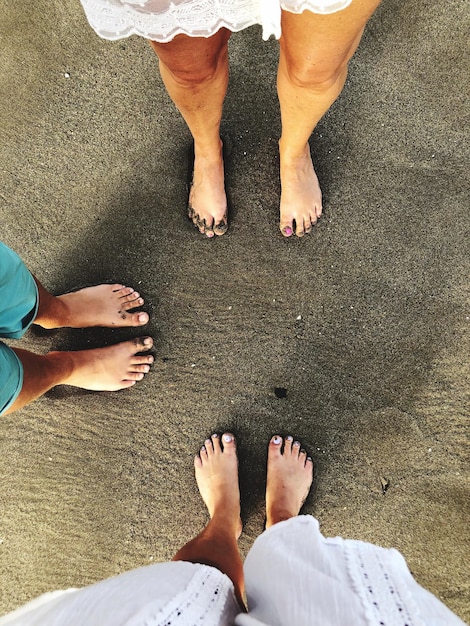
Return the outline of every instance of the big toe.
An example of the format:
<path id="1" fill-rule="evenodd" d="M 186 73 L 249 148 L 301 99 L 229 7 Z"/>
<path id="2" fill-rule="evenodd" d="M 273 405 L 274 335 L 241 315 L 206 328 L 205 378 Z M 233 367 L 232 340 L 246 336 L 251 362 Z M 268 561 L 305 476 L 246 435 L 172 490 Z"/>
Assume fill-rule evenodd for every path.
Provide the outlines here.
<path id="1" fill-rule="evenodd" d="M 149 316 L 147 313 L 143 312 L 138 312 L 140 313 L 135 313 L 130 315 L 131 323 L 134 326 L 141 326 L 146 325 L 149 321 Z"/>
<path id="2" fill-rule="evenodd" d="M 149 336 L 144 337 L 138 337 L 133 340 L 134 348 L 135 353 L 148 351 L 152 348 L 153 344 L 153 339 Z"/>
<path id="3" fill-rule="evenodd" d="M 281 222 L 279 227 L 283 236 L 288 237 L 292 235 L 294 231 L 292 222 Z"/>
<path id="4" fill-rule="evenodd" d="M 280 435 L 274 435 L 271 439 L 269 443 L 268 450 L 268 457 L 273 458 L 281 456 L 281 451 L 283 440 Z"/>
<path id="5" fill-rule="evenodd" d="M 235 436 L 231 433 L 227 432 L 222 435 L 221 441 L 222 439 L 223 450 L 225 453 L 229 453 L 237 451 L 236 450 L 236 443 Z"/>
<path id="6" fill-rule="evenodd" d="M 216 224 L 215 223 L 214 229 L 214 233 L 219 236 L 224 234 L 227 232 L 228 228 L 227 218 L 225 216 L 223 219 Z"/>

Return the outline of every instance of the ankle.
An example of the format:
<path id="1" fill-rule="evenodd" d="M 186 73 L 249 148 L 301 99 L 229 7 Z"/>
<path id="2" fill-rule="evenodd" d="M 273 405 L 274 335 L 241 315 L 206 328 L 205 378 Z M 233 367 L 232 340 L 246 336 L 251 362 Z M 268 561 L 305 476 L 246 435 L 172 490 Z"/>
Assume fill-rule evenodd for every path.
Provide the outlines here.
<path id="1" fill-rule="evenodd" d="M 238 540 L 242 530 L 242 523 L 239 510 L 236 514 L 232 513 L 228 513 L 226 508 L 222 508 L 217 510 L 213 513 L 209 522 L 205 529 L 208 534 L 219 536 L 223 536 L 224 535 L 229 538 L 234 537 Z"/>
<path id="2" fill-rule="evenodd" d="M 65 327 L 69 325 L 70 319 L 70 313 L 69 308 L 65 301 L 60 296 L 58 297 L 51 296 L 51 298 L 48 302 L 48 306 L 46 311 L 42 311 L 40 309 L 34 323 L 44 328 L 49 329 Z"/>
<path id="3" fill-rule="evenodd" d="M 200 158 L 206 160 L 215 161 L 219 161 L 222 157 L 223 143 L 218 133 L 213 138 L 201 140 L 195 140 L 194 145 L 194 153 L 196 158 Z"/>
<path id="4" fill-rule="evenodd" d="M 286 509 L 277 509 L 279 510 L 274 510 L 267 513 L 266 520 L 266 529 L 280 522 L 285 521 L 291 518 L 296 516 L 298 514 L 294 514 Z"/>
<path id="5" fill-rule="evenodd" d="M 68 382 L 73 375 L 77 367 L 75 355 L 79 353 L 70 352 L 53 351 L 46 354 L 44 358 L 51 377 L 54 382 L 51 387 L 61 384 L 68 384 Z"/>
<path id="6" fill-rule="evenodd" d="M 291 145 L 281 137 L 278 143 L 281 165 L 296 165 L 300 161 L 302 161 L 310 156 L 310 147 L 308 142 L 301 144 Z"/>

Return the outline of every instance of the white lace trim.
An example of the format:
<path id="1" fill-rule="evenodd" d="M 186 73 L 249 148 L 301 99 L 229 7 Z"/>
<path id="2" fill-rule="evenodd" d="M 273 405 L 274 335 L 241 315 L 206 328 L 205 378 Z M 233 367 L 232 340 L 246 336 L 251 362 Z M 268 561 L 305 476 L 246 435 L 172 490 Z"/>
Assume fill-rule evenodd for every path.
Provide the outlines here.
<path id="1" fill-rule="evenodd" d="M 300 13 L 306 10 L 322 14 L 332 13 L 346 8 L 352 0 L 270 0 L 172 0 L 95 0 L 81 0 L 90 25 L 100 37 L 111 40 L 121 39 L 134 34 L 163 43 L 170 41 L 179 34 L 208 37 L 223 27 L 235 32 L 256 24 L 263 25 L 263 39 L 267 39 L 272 35 L 279 39 L 281 32 L 281 8 L 294 13 Z"/>
<path id="2" fill-rule="evenodd" d="M 345 554 L 353 587 L 360 599 L 369 624 L 376 626 L 426 626 L 420 616 L 420 611 L 414 599 L 407 586 L 403 571 L 406 565 L 398 551 L 381 549 L 373 545 L 358 541 L 344 540 Z M 398 575 L 394 575 L 394 558 L 400 559 Z"/>
<path id="3" fill-rule="evenodd" d="M 185 589 L 174 597 L 163 609 L 150 612 L 146 606 L 144 613 L 136 615 L 129 621 L 128 626 L 178 626 L 219 626 L 228 604 L 229 610 L 234 617 L 239 610 L 233 591 L 233 585 L 226 575 L 212 567 L 201 565 Z M 145 621 L 141 622 L 144 616 Z"/>

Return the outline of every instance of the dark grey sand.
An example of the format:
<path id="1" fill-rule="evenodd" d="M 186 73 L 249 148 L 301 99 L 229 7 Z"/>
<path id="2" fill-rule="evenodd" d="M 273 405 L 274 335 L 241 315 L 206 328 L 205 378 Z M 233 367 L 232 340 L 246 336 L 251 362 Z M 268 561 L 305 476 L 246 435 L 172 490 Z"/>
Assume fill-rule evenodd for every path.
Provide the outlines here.
<path id="1" fill-rule="evenodd" d="M 141 290 L 152 318 L 147 332 L 155 338 L 156 365 L 143 382 L 130 391 L 98 394 L 61 386 L 20 412 L 1 419 L 0 611 L 5 612 L 47 590 L 84 585 L 137 566 L 170 558 L 177 548 L 201 529 L 207 517 L 193 479 L 192 459 L 202 440 L 214 430 L 233 429 L 239 440 L 245 530 L 240 543 L 244 555 L 262 528 L 266 442 L 273 433 L 292 433 L 303 441 L 316 460 L 316 485 L 304 508 L 319 517 L 324 533 L 366 540 L 402 550 L 416 579 L 465 619 L 470 619 L 468 576 L 469 469 L 467 448 L 469 392 L 469 291 L 468 142 L 468 56 L 465 3 L 455 0 L 386 0 L 369 24 L 343 94 L 313 134 L 312 149 L 325 197 L 325 213 L 317 228 L 302 240 L 284 240 L 276 228 L 279 193 L 276 147 L 280 127 L 275 89 L 276 41 L 262 42 L 259 27 L 232 36 L 231 80 L 222 127 L 232 150 L 227 163 L 227 187 L 233 208 L 229 234 L 210 241 L 197 234 L 185 216 L 188 132 L 163 89 L 153 51 L 138 37 L 114 43 L 100 40 L 89 27 L 77 0 L 40 0 L 32 4 L 3 0 L 0 18 L 1 236 L 54 294 L 103 281 L 121 281 Z M 21 340 L 21 346 L 42 353 L 52 348 L 80 348 L 116 343 L 141 331 L 62 331 L 43 336 L 33 329 Z M 287 398 L 276 398 L 274 387 L 287 388 Z"/>

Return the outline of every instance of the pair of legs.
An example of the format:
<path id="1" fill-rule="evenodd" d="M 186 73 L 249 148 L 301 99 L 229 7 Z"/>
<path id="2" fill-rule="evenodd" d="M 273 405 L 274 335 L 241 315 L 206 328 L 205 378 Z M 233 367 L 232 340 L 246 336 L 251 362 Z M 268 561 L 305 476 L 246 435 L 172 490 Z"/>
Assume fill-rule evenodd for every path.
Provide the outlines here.
<path id="1" fill-rule="evenodd" d="M 364 26 L 381 0 L 353 0 L 346 9 L 329 15 L 318 15 L 306 10 L 299 15 L 282 11 L 279 67 L 277 83 L 282 125 L 282 134 L 279 142 L 281 191 L 280 210 L 280 228 L 283 235 L 303 235 L 309 232 L 322 213 L 321 191 L 311 158 L 308 140 L 318 122 L 342 91 L 346 79 L 348 63 L 359 44 Z M 227 227 L 227 204 L 224 186 L 224 175 L 220 127 L 223 103 L 228 83 L 228 42 L 231 32 L 222 28 L 210 38 L 193 38 L 180 34 L 167 44 L 150 42 L 159 58 L 161 75 L 170 96 L 183 116 L 194 138 L 195 152 L 194 175 L 189 201 L 189 215 L 200 231 L 210 237 L 224 233 Z"/>
<path id="2" fill-rule="evenodd" d="M 207 507 L 211 518 L 208 524 L 200 534 L 180 549 L 173 559 L 214 566 L 228 576 L 233 582 L 237 599 L 242 607 L 244 590 L 243 567 L 238 548 L 238 539 L 242 530 L 240 515 L 240 495 L 238 483 L 238 463 L 235 440 L 232 434 L 226 432 L 221 438 L 216 434 L 206 440 L 195 460 L 195 471 L 198 488 Z M 299 442 L 288 435 L 284 440 L 276 434 L 270 441 L 268 448 L 266 503 L 266 528 L 297 515 L 311 487 L 313 476 L 313 463 Z"/>
<path id="3" fill-rule="evenodd" d="M 23 385 L 18 397 L 5 413 L 10 413 L 24 406 L 57 385 L 66 384 L 97 391 L 113 391 L 132 386 L 148 372 L 153 359 L 151 355 L 139 356 L 139 353 L 147 351 L 153 346 L 153 340 L 149 337 L 142 337 L 108 347 L 103 348 L 71 352 L 51 352 L 45 355 L 38 355 L 22 349 L 13 349 L 23 365 Z M 57 297 L 51 296 L 35 278 L 38 289 L 39 297 L 38 313 L 33 322 L 47 329 L 66 327 L 80 328 L 96 326 L 108 327 L 139 326 L 147 324 L 149 320 L 148 314 L 143 312 L 137 313 L 131 311 L 145 303 L 139 294 L 131 288 L 119 284 L 111 285 L 105 284 L 87 288 Z"/>

